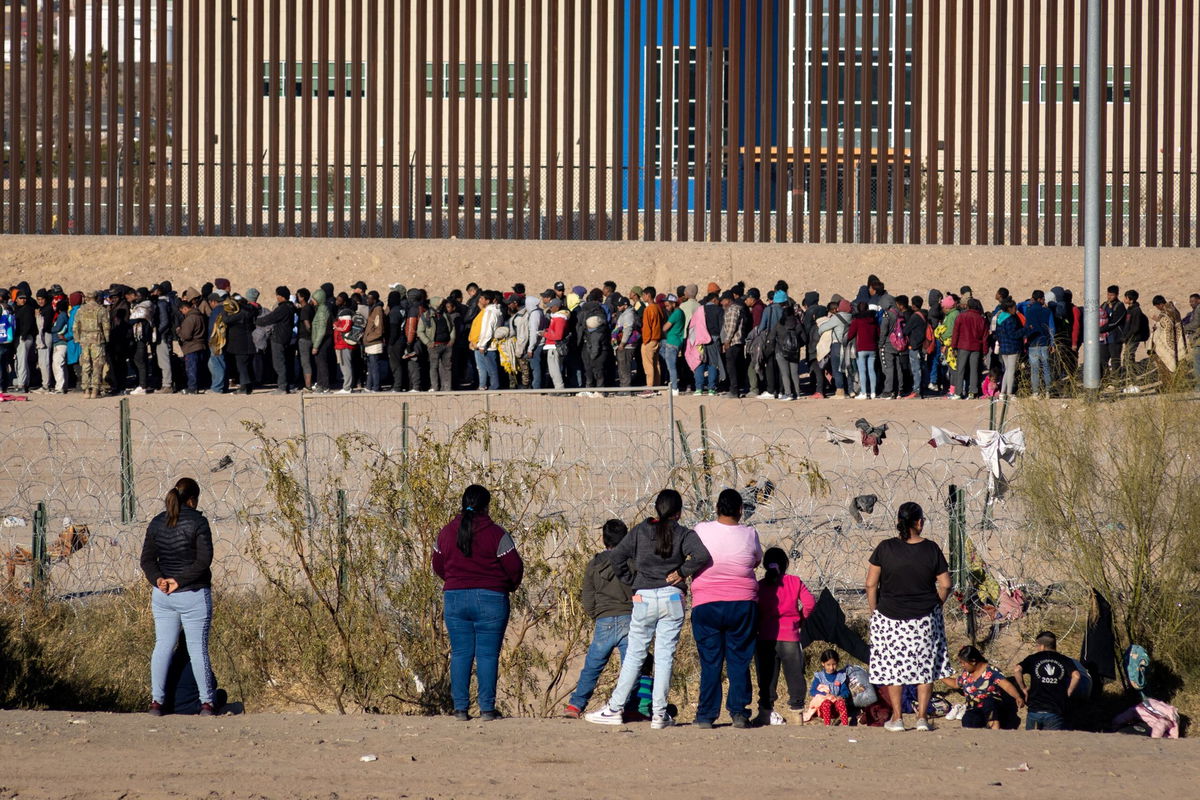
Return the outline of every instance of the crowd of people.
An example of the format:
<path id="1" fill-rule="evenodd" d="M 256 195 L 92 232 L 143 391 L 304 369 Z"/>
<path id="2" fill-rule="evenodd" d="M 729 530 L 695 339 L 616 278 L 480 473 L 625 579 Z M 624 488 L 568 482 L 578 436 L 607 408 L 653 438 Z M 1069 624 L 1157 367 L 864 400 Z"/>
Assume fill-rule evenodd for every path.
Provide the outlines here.
<path id="1" fill-rule="evenodd" d="M 793 292 L 783 279 L 770 288 L 686 284 L 669 293 L 634 285 L 623 295 L 613 280 L 591 289 L 559 283 L 538 293 L 519 283 L 504 293 L 471 283 L 442 297 L 395 283 L 379 291 L 358 280 L 341 292 L 329 282 L 316 289 L 276 287 L 272 299 L 255 288 L 236 291 L 227 278 L 177 292 L 169 280 L 142 289 L 115 284 L 104 290 L 66 292 L 59 284 L 35 291 L 24 281 L 0 295 L 0 391 L 84 391 L 88 397 L 157 392 L 222 393 L 272 387 L 274 392 L 447 391 L 478 389 L 574 389 L 584 396 L 604 387 L 793 400 L 800 397 L 915 398 L 934 396 L 970 398 L 1018 393 L 1049 394 L 1079 370 L 1083 314 L 1069 289 L 1034 290 L 1023 300 L 1000 287 L 989 312 L 971 287 L 893 295 L 874 274 L 852 295 Z M 1189 362 L 1200 389 L 1200 294 L 1191 294 L 1187 316 L 1160 294 L 1143 310 L 1139 291 L 1110 286 L 1099 312 L 1102 366 L 1107 376 L 1140 377 L 1152 365 L 1164 388 L 1180 388 Z"/>
<path id="2" fill-rule="evenodd" d="M 716 518 L 690 528 L 681 523 L 683 503 L 679 492 L 665 488 L 656 498 L 654 515 L 629 529 L 621 520 L 609 520 L 602 529 L 605 549 L 589 562 L 581 588 L 583 605 L 596 624 L 583 668 L 563 715 L 601 725 L 620 725 L 647 718 L 655 731 L 675 725 L 676 709 L 668 703 L 674 662 L 690 603 L 690 622 L 701 671 L 694 726 L 712 729 L 722 711 L 722 694 L 733 728 L 748 728 L 787 722 L 775 709 L 781 670 L 787 689 L 789 710 L 808 708 L 826 724 L 850 724 L 853 678 L 835 650 L 825 650 L 807 690 L 800 630 L 817 605 L 803 581 L 788 573 L 788 558 L 778 547 L 763 551 L 756 528 L 744 524 L 741 493 L 726 488 L 717 499 Z M 1059 730 L 1065 727 L 1069 702 L 1080 681 L 1075 662 L 1056 652 L 1057 638 L 1046 630 L 1037 635 L 1038 650 L 1020 663 L 1009 680 L 971 644 L 958 651 L 958 670 L 952 668 L 942 610 L 951 586 L 947 562 L 939 545 L 923 537 L 926 519 L 919 504 L 908 502 L 898 509 L 897 536 L 880 543 L 870 557 L 865 589 L 871 610 L 869 672 L 859 688 L 870 691 L 887 731 L 905 731 L 903 688 L 915 686 L 915 730 L 931 731 L 930 708 L 934 683 L 942 679 L 962 692 L 966 702 L 952 710 L 965 728 L 1015 728 L 1018 707 L 1028 706 L 1027 729 Z M 489 517 L 490 493 L 476 484 L 465 491 L 461 511 L 438 535 L 431 566 L 444 583 L 445 622 L 451 645 L 450 679 L 455 717 L 470 720 L 472 668 L 476 673 L 478 714 L 482 720 L 497 720 L 496 688 L 510 596 L 521 584 L 524 566 L 512 536 Z M 620 672 L 610 697 L 594 711 L 585 712 L 613 651 L 620 652 Z M 752 665 L 757 676 L 757 714 L 752 716 Z M 648 686 L 648 703 L 638 696 Z"/>

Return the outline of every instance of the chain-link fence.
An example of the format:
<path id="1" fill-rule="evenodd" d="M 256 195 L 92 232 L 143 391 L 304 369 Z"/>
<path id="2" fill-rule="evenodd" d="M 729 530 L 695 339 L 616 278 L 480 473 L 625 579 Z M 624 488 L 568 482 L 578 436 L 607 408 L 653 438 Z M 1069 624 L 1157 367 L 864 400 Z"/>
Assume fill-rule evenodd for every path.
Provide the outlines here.
<path id="1" fill-rule="evenodd" d="M 297 461 L 310 492 L 320 494 L 337 482 L 347 490 L 351 515 L 367 489 L 358 471 L 338 458 L 337 437 L 357 433 L 391 454 L 420 459 L 421 433 L 440 441 L 477 414 L 493 415 L 489 436 L 470 444 L 489 459 L 536 459 L 560 477 L 556 491 L 538 514 L 564 518 L 580 536 L 592 536 L 607 518 L 634 522 L 650 514 L 657 491 L 672 484 L 690 498 L 685 521 L 697 522 L 709 513 L 716 494 L 727 485 L 743 491 L 765 545 L 777 544 L 794 553 L 794 571 L 813 586 L 860 588 L 865 558 L 877 542 L 891 534 L 899 504 L 913 499 L 925 506 L 931 534 L 945 545 L 950 526 L 946 504 L 952 485 L 964 490 L 970 540 L 995 573 L 1023 582 L 1047 579 L 1036 549 L 1025 548 L 1018 502 L 1001 497 L 977 448 L 930 448 L 930 424 L 967 434 L 1000 424 L 983 404 L 964 427 L 939 419 L 940 403 L 921 407 L 922 420 L 892 416 L 902 405 L 839 405 L 824 419 L 796 403 L 676 397 L 670 395 L 583 397 L 560 393 L 516 392 L 366 394 L 347 397 L 302 396 L 294 400 L 201 397 L 181 408 L 156 401 L 5 404 L 0 414 L 0 558 L 6 562 L 8 593 L 20 594 L 35 574 L 34 514 L 44 503 L 46 571 L 49 589 L 57 596 L 114 591 L 139 578 L 138 559 L 146 522 L 160 510 L 163 496 L 179 477 L 191 475 L 202 484 L 201 506 L 214 526 L 217 580 L 224 588 L 252 587 L 259 579 L 247 552 L 254 517 L 268 523 L 273 510 L 256 439 L 243 422 L 260 423 L 265 436 L 298 440 Z M 862 413 L 870 426 L 889 426 L 877 453 L 862 444 L 856 418 Z"/>

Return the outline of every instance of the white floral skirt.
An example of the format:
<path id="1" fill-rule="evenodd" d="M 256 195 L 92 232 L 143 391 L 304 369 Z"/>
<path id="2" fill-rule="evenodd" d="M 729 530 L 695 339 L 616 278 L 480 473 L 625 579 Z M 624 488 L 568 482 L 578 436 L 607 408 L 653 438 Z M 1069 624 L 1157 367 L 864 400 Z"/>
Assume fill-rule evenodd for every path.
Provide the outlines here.
<path id="1" fill-rule="evenodd" d="M 875 610 L 870 618 L 870 682 L 876 685 L 916 685 L 930 683 L 953 674 L 948 652 L 948 645 L 941 607 L 927 616 L 910 620 L 894 620 Z"/>

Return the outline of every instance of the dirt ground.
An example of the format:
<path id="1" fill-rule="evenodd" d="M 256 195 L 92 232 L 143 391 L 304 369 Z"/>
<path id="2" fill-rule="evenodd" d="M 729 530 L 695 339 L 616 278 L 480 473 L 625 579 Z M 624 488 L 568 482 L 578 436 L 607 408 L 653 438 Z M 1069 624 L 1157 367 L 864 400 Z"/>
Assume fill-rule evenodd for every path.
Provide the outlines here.
<path id="1" fill-rule="evenodd" d="M 261 714 L 206 719 L 50 712 L 0 711 L 0 798 L 412 798 L 638 797 L 671 795 L 695 798 L 741 798 L 798 792 L 820 798 L 872 796 L 1105 798 L 1135 795 L 1192 796 L 1200 771 L 1200 746 L 1193 740 L 1160 741 L 1114 734 L 963 731 L 955 721 L 932 733 L 892 734 L 879 729 L 782 726 L 741 732 L 724 726 L 707 732 L 686 726 L 659 732 L 644 723 L 607 729 L 569 720 L 504 720 L 492 723 L 458 723 L 446 718 Z"/>

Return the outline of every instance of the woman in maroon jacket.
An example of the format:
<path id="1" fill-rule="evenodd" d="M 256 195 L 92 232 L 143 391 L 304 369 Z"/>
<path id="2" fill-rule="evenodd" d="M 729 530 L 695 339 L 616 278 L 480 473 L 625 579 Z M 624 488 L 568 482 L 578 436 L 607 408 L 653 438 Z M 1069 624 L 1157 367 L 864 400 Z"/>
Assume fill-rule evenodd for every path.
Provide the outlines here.
<path id="1" fill-rule="evenodd" d="M 877 385 L 876 364 L 879 327 L 875 314 L 870 309 L 867 303 L 858 303 L 857 310 L 846 333 L 845 340 L 848 344 L 854 342 L 857 352 L 857 367 L 859 379 L 859 393 L 856 399 L 872 399 L 876 397 Z"/>
<path id="2" fill-rule="evenodd" d="M 967 308 L 956 317 L 953 328 L 951 347 L 957 351 L 958 373 L 955 385 L 960 393 L 957 397 L 966 396 L 970 399 L 977 399 L 980 395 L 980 387 L 982 358 L 987 349 L 988 325 L 982 314 L 982 303 L 973 297 L 968 303 Z"/>
<path id="3" fill-rule="evenodd" d="M 523 576 L 523 563 L 509 534 L 488 517 L 491 495 L 485 487 L 473 484 L 464 491 L 461 511 L 438 535 L 432 559 L 433 570 L 444 582 L 444 618 L 451 645 L 450 678 L 455 717 L 461 721 L 469 720 L 470 682 L 473 661 L 476 669 L 480 718 L 486 721 L 497 719 L 496 702 L 499 656 L 509 616 L 509 594 L 518 588 Z"/>

